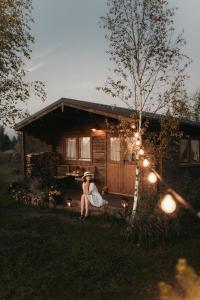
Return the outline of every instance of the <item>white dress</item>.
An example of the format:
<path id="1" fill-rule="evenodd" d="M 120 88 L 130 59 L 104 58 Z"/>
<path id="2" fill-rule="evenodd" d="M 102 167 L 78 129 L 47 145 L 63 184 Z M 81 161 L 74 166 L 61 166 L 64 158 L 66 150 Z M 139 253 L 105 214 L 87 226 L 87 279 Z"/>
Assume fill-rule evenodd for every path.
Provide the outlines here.
<path id="1" fill-rule="evenodd" d="M 108 201 L 104 200 L 98 191 L 98 190 L 95 184 L 92 182 L 91 184 L 90 182 L 89 188 L 89 192 L 90 194 L 88 195 L 88 199 L 91 204 L 96 207 L 100 207 L 106 204 L 108 204 Z M 83 190 L 84 192 L 84 187 L 85 183 L 83 183 Z"/>

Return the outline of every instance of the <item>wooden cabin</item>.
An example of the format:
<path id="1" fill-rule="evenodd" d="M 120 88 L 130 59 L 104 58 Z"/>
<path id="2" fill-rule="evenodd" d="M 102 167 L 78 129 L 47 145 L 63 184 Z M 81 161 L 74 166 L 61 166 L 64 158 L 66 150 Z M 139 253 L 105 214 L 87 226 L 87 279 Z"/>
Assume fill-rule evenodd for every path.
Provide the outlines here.
<path id="1" fill-rule="evenodd" d="M 111 135 L 106 124 L 106 119 L 112 122 L 117 122 L 120 120 L 130 120 L 130 116 L 133 112 L 129 109 L 101 104 L 62 98 L 17 124 L 15 128 L 23 133 L 23 167 L 25 176 L 32 176 L 32 171 L 33 167 L 40 168 L 38 161 L 43 162 L 45 159 L 44 155 L 47 153 L 49 158 L 48 166 L 57 178 L 61 178 L 67 176 L 74 176 L 76 181 L 86 169 L 94 173 L 97 184 L 100 188 L 107 187 L 110 193 L 125 195 L 133 195 L 135 162 L 125 158 L 120 148 L 120 137 Z M 168 178 L 179 174 L 189 170 L 195 176 L 200 176 L 200 123 L 189 121 L 185 121 L 180 124 L 185 135 L 180 144 L 180 153 L 176 154 L 171 162 L 165 162 L 164 166 L 166 174 Z M 149 114 L 150 122 L 150 128 L 155 128 L 159 126 L 159 116 L 152 118 Z"/>

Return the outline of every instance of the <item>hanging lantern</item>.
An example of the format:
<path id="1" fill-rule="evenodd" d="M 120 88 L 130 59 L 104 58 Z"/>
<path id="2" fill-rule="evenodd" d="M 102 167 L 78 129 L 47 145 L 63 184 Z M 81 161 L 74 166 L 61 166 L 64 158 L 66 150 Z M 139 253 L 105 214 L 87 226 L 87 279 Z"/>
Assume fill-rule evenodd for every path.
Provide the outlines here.
<path id="1" fill-rule="evenodd" d="M 148 176 L 148 181 L 151 183 L 156 183 L 157 181 L 157 177 L 154 172 L 150 172 L 150 174 Z"/>
<path id="2" fill-rule="evenodd" d="M 72 199 L 71 198 L 67 198 L 69 199 L 65 200 L 65 205 L 68 207 L 72 207 Z"/>
<path id="3" fill-rule="evenodd" d="M 162 200 L 161 201 L 161 208 L 165 213 L 170 214 L 174 213 L 176 209 L 176 202 L 172 196 L 171 194 L 166 194 Z"/>
<path id="4" fill-rule="evenodd" d="M 123 199 L 121 202 L 122 207 L 124 208 L 128 208 L 128 200 L 127 199 Z"/>
<path id="5" fill-rule="evenodd" d="M 148 167 L 150 164 L 149 160 L 145 159 L 143 161 L 143 165 L 144 167 Z"/>

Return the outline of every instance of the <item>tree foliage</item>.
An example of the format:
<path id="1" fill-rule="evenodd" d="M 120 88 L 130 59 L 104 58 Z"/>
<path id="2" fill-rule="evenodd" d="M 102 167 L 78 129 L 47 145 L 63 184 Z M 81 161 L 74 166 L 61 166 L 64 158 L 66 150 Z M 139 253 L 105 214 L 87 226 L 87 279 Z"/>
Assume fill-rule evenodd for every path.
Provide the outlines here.
<path id="1" fill-rule="evenodd" d="M 0 126 L 0 151 L 4 151 L 12 149 L 14 149 L 16 144 L 16 139 L 17 138 L 13 137 L 12 141 L 9 137 L 5 132 L 5 130 L 3 126 Z"/>
<path id="2" fill-rule="evenodd" d="M 0 3 L 0 118 L 4 125 L 11 125 L 16 118 L 21 118 L 26 115 L 23 111 L 21 104 L 28 100 L 32 92 L 43 99 L 45 99 L 44 85 L 41 81 L 30 82 L 26 80 L 26 76 L 25 63 L 31 58 L 31 44 L 35 41 L 31 33 L 31 25 L 34 19 L 31 17 L 32 7 L 32 0 L 1 0 Z"/>
<path id="3" fill-rule="evenodd" d="M 183 118 L 187 115 L 188 109 L 186 101 L 185 79 L 187 78 L 185 71 L 190 61 L 188 57 L 182 52 L 182 47 L 186 44 L 182 33 L 176 35 L 173 20 L 175 14 L 176 8 L 170 7 L 168 0 L 107 0 L 108 10 L 107 14 L 102 19 L 104 28 L 107 32 L 106 37 L 109 43 L 108 53 L 114 66 L 112 75 L 107 80 L 101 90 L 113 97 L 118 98 L 132 110 L 131 118 L 132 117 L 135 130 L 135 135 L 132 139 L 132 150 L 135 154 L 135 161 L 136 163 L 134 195 L 133 217 L 135 213 L 139 196 L 141 172 L 140 151 L 143 146 L 145 134 L 148 128 L 149 120 L 155 117 L 155 114 L 160 113 L 160 133 L 156 135 L 156 149 L 160 148 L 159 154 L 163 157 L 163 152 L 171 140 L 170 132 L 174 136 L 175 131 L 179 131 L 179 124 L 178 119 Z M 153 142 L 155 145 L 155 138 Z"/>
<path id="4" fill-rule="evenodd" d="M 168 1 L 164 0 L 108 0 L 108 4 L 109 10 L 106 16 L 102 18 L 104 27 L 107 31 L 107 38 L 109 42 L 109 46 L 108 53 L 115 66 L 114 70 L 115 76 L 108 79 L 103 90 L 105 92 L 119 98 L 131 108 L 135 108 L 138 111 L 148 111 L 157 112 L 168 108 L 178 104 L 184 91 L 185 69 L 189 62 L 189 58 L 180 50 L 185 43 L 182 33 L 175 36 L 175 30 L 173 24 L 173 18 L 176 8 L 169 8 Z"/>
<path id="5" fill-rule="evenodd" d="M 197 90 L 191 97 L 192 106 L 192 110 L 191 112 L 192 118 L 194 121 L 198 121 L 199 123 L 200 119 L 200 90 Z"/>

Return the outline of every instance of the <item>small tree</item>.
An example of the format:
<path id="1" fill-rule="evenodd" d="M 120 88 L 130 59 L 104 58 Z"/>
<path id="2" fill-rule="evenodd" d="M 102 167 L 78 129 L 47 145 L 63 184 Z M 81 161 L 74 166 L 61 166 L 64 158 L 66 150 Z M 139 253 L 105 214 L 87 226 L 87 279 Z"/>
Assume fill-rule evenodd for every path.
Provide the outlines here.
<path id="1" fill-rule="evenodd" d="M 136 166 L 134 193 L 134 200 L 132 212 L 132 219 L 134 218 L 139 197 L 141 168 L 140 159 L 140 151 L 143 145 L 143 137 L 148 125 L 144 120 L 145 112 L 151 112 L 151 117 L 158 112 L 167 113 L 172 116 L 177 116 L 178 107 L 182 107 L 182 101 L 184 90 L 185 70 L 189 62 L 189 58 L 181 52 L 181 48 L 185 43 L 182 33 L 175 36 L 173 23 L 173 19 L 176 8 L 169 7 L 169 0 L 107 0 L 108 12 L 105 17 L 102 17 L 103 25 L 107 32 L 106 38 L 109 40 L 109 46 L 108 53 L 114 65 L 114 71 L 112 77 L 108 78 L 102 90 L 113 97 L 118 98 L 135 112 L 132 115 L 135 132 L 133 138 Z"/>
<path id="2" fill-rule="evenodd" d="M 5 132 L 5 130 L 3 126 L 0 126 L 0 151 L 4 151 L 8 150 L 13 149 L 13 144 L 9 137 Z"/>
<path id="3" fill-rule="evenodd" d="M 192 109 L 191 113 L 192 115 L 192 119 L 198 122 L 200 121 L 200 90 L 197 90 L 192 96 L 191 98 L 192 102 Z"/>
<path id="4" fill-rule="evenodd" d="M 1 0 L 0 3 L 0 120 L 5 125 L 13 125 L 15 118 L 21 118 L 26 116 L 22 108 L 21 104 L 28 100 L 32 92 L 43 99 L 45 99 L 44 85 L 41 81 L 30 82 L 26 80 L 25 62 L 31 58 L 31 50 L 30 46 L 34 40 L 30 32 L 30 27 L 33 20 L 31 16 L 32 6 L 32 0 Z"/>

